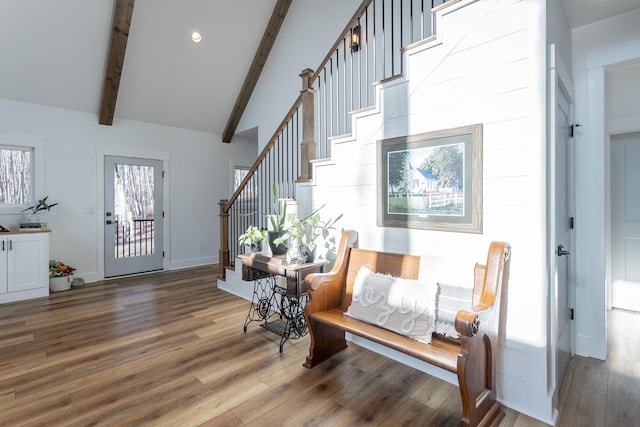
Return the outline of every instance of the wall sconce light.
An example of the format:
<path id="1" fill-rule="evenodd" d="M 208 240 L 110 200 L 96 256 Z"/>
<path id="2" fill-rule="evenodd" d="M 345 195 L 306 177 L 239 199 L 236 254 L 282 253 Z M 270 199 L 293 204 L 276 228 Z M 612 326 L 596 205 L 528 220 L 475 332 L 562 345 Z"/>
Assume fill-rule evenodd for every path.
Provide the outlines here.
<path id="1" fill-rule="evenodd" d="M 356 25 L 351 31 L 351 50 L 352 52 L 356 52 L 359 50 L 360 46 L 360 25 Z"/>

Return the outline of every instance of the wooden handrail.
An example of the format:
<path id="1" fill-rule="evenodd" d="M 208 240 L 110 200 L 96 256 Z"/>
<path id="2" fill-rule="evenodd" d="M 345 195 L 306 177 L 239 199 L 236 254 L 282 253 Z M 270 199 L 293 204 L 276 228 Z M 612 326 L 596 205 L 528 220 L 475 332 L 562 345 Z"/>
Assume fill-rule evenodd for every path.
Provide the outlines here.
<path id="1" fill-rule="evenodd" d="M 293 105 L 287 113 L 267 144 L 265 146 L 256 160 L 249 170 L 247 174 L 232 195 L 226 202 L 224 208 L 227 213 L 229 209 L 237 199 L 246 185 L 258 168 L 261 163 L 267 155 L 277 140 L 279 135 L 286 127 L 290 119 L 302 104 L 302 94 L 300 94 L 295 101 Z"/>
<path id="2" fill-rule="evenodd" d="M 334 53 L 340 46 L 347 35 L 356 24 L 367 8 L 372 2 L 372 0 L 364 0 L 348 22 L 342 32 L 338 37 L 333 45 L 325 57 L 317 68 L 315 73 L 311 76 L 311 83 L 315 82 L 330 60 Z"/>
<path id="3" fill-rule="evenodd" d="M 220 210 L 220 237 L 219 258 L 218 262 L 221 274 L 224 280 L 225 276 L 225 267 L 230 264 L 229 247 L 229 236 L 228 227 L 229 223 L 228 218 L 229 217 L 228 210 L 224 210 L 228 200 L 222 200 L 219 202 Z"/>

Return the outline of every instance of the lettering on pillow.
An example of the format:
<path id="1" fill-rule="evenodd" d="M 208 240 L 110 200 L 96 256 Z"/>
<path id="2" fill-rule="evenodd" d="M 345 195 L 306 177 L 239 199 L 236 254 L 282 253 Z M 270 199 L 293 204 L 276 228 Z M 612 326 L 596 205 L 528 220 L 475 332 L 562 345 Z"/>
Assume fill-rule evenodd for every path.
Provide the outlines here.
<path id="1" fill-rule="evenodd" d="M 403 279 L 384 274 L 374 272 L 362 266 L 355 277 L 352 302 L 345 314 L 352 317 L 384 328 L 424 343 L 431 343 L 431 333 L 435 330 L 435 320 L 436 296 L 438 289 L 437 284 L 414 280 Z"/>

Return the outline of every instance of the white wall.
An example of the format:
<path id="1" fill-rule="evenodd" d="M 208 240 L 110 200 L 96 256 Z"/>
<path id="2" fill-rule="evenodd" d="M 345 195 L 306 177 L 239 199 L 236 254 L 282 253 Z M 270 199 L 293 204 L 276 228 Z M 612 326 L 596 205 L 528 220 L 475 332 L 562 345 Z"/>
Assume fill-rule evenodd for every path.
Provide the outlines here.
<path id="1" fill-rule="evenodd" d="M 239 159 L 250 165 L 257 155 L 257 143 L 240 139 L 231 144 L 221 143 L 221 136 L 182 129 L 116 119 L 113 126 L 100 126 L 96 115 L 61 109 L 0 99 L 0 138 L 4 143 L 15 137 L 45 141 L 45 189 L 38 197 L 48 193 L 49 201 L 61 203 L 42 217 L 53 231 L 50 237 L 50 258 L 65 261 L 77 269 L 77 275 L 90 282 L 102 278 L 99 274 L 98 245 L 103 213 L 95 210 L 100 206 L 97 170 L 98 152 L 106 150 L 110 152 L 158 154 L 169 159 L 169 167 L 165 184 L 169 186 L 169 203 L 164 207 L 170 227 L 164 239 L 168 257 L 165 265 L 170 269 L 214 263 L 218 262 L 219 234 L 218 201 L 230 196 L 230 158 Z M 0 224 L 16 227 L 25 215 L 0 215 Z"/>
<path id="2" fill-rule="evenodd" d="M 607 251 L 606 246 L 608 229 L 606 215 L 608 195 L 607 189 L 607 144 L 608 138 L 605 120 L 605 70 L 608 66 L 640 57 L 640 9 L 573 30 L 573 69 L 576 100 L 575 109 L 575 122 L 582 124 L 574 138 L 576 149 L 576 311 L 576 350 L 578 354 L 604 359 L 606 355 L 606 293 L 605 288 Z M 636 89 L 640 81 L 630 82 Z"/>
<path id="3" fill-rule="evenodd" d="M 327 214 L 345 213 L 341 226 L 358 230 L 360 247 L 395 252 L 440 256 L 455 259 L 471 280 L 474 261 L 484 262 L 490 240 L 503 240 L 511 243 L 513 251 L 509 289 L 506 339 L 501 343 L 498 359 L 499 398 L 509 407 L 552 424 L 555 416 L 552 406 L 553 385 L 548 378 L 548 285 L 546 145 L 546 84 L 545 1 L 473 2 L 466 0 L 445 9 L 438 40 L 427 49 L 418 48 L 409 52 L 406 80 L 389 81 L 377 94 L 378 104 L 376 111 L 355 114 L 354 135 L 334 141 L 331 163 L 318 164 L 313 172 L 316 182 L 300 189 L 300 203 L 320 204 L 328 201 Z M 466 125 L 482 122 L 484 129 L 483 165 L 483 234 L 452 233 L 376 226 L 376 140 Z"/>
<path id="4" fill-rule="evenodd" d="M 640 130 L 640 57 L 637 60 L 623 63 L 616 66 L 607 67 L 605 78 L 606 100 L 605 106 L 606 122 L 606 130 L 608 135 L 619 133 L 632 132 Z"/>
<path id="5" fill-rule="evenodd" d="M 562 1 L 551 0 L 546 2 L 547 14 L 547 45 L 554 44 L 559 55 L 562 59 L 567 68 L 567 70 L 571 75 L 571 47 L 571 30 L 567 15 Z"/>
<path id="6" fill-rule="evenodd" d="M 605 114 L 606 118 L 605 131 L 607 136 L 605 149 L 607 156 L 606 160 L 605 173 L 607 181 L 605 185 L 606 203 L 605 219 L 606 223 L 605 228 L 607 237 L 606 242 L 606 252 L 605 275 L 606 291 L 605 295 L 606 305 L 609 309 L 612 304 L 612 273 L 611 208 L 611 191 L 612 193 L 610 156 L 611 150 L 610 140 L 612 136 L 631 132 L 640 131 L 640 58 L 632 61 L 625 62 L 607 67 L 605 74 Z"/>
<path id="7" fill-rule="evenodd" d="M 238 127 L 238 131 L 259 127 L 259 147 L 263 148 L 271 137 L 300 92 L 302 85 L 299 75 L 303 69 L 317 67 L 325 56 L 361 2 L 357 0 L 327 0 L 320 2 L 312 0 L 296 0 L 291 5 L 279 36 L 264 67 L 263 71 L 240 123 Z"/>

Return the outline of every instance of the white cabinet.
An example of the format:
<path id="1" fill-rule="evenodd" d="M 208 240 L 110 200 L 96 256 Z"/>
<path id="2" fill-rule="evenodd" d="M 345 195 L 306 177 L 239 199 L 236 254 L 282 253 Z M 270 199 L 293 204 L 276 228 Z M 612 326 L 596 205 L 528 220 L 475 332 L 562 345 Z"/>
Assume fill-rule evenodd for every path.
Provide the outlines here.
<path id="1" fill-rule="evenodd" d="M 3 303 L 46 296 L 49 294 L 48 270 L 49 244 L 49 234 L 45 232 L 26 232 L 24 233 L 7 233 L 0 234 L 0 303 Z"/>

